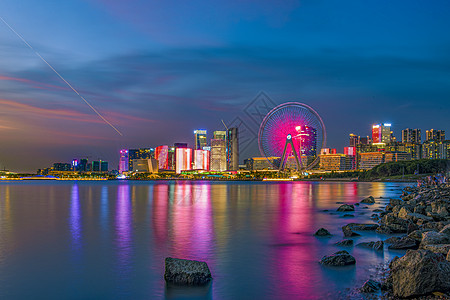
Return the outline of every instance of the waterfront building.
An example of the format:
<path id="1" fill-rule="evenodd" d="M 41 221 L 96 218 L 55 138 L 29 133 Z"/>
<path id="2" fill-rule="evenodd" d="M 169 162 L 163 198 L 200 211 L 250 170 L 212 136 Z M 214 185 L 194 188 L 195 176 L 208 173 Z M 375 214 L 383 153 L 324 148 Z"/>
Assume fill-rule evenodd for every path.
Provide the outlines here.
<path id="1" fill-rule="evenodd" d="M 92 171 L 95 172 L 100 172 L 100 161 L 93 161 L 92 164 Z"/>
<path id="2" fill-rule="evenodd" d="M 372 126 L 372 143 L 386 143 L 386 144 L 391 142 L 391 124 L 387 123 L 383 123 L 385 124 L 376 124 Z"/>
<path id="3" fill-rule="evenodd" d="M 422 145 L 422 158 L 427 159 L 437 159 L 441 158 L 442 154 L 440 152 L 441 149 L 443 149 L 441 145 L 443 143 L 433 139 L 425 141 Z"/>
<path id="4" fill-rule="evenodd" d="M 406 161 L 411 160 L 411 154 L 407 152 L 397 151 L 393 152 L 386 152 L 385 155 L 385 162 L 391 162 Z"/>
<path id="5" fill-rule="evenodd" d="M 129 170 L 129 162 L 128 149 L 123 149 L 118 153 L 120 153 L 119 162 L 119 173 L 121 174 L 124 172 L 128 172 Z"/>
<path id="6" fill-rule="evenodd" d="M 302 142 L 301 143 L 301 148 L 300 155 L 303 155 L 315 157 L 317 154 L 317 130 L 314 128 L 310 126 L 299 126 L 300 128 L 296 131 L 298 131 L 300 136 L 299 139 L 300 141 L 298 142 L 294 141 L 295 148 L 298 149 L 300 148 L 299 142 Z"/>
<path id="7" fill-rule="evenodd" d="M 216 139 L 212 139 L 211 142 L 210 164 L 210 169 L 213 171 L 217 171 L 221 172 L 227 170 L 227 160 L 226 145 L 226 141 L 224 140 Z"/>
<path id="8" fill-rule="evenodd" d="M 176 173 L 181 173 L 182 171 L 191 170 L 192 168 L 192 149 L 190 148 L 176 148 Z"/>
<path id="9" fill-rule="evenodd" d="M 380 164 L 385 162 L 385 156 L 384 152 L 367 152 L 365 153 L 358 153 L 359 160 L 358 161 L 359 165 L 359 169 L 366 170 L 372 169 L 374 167 Z"/>
<path id="10" fill-rule="evenodd" d="M 166 145 L 162 145 L 157 147 L 156 146 L 154 154 L 156 159 L 158 160 L 158 167 L 159 169 L 168 170 L 169 168 L 169 147 Z"/>
<path id="11" fill-rule="evenodd" d="M 344 155 L 348 155 L 346 156 L 350 157 L 351 165 L 351 170 L 355 170 L 357 167 L 357 156 L 356 147 L 344 147 Z"/>
<path id="12" fill-rule="evenodd" d="M 56 171 L 63 172 L 67 171 L 71 171 L 72 169 L 72 168 L 71 164 L 67 163 L 54 163 L 53 166 L 53 170 Z"/>
<path id="13" fill-rule="evenodd" d="M 412 129 L 409 128 L 402 130 L 402 142 L 405 143 L 421 143 L 421 130 L 419 129 Z"/>
<path id="14" fill-rule="evenodd" d="M 168 170 L 175 170 L 176 161 L 175 158 L 175 147 L 169 147 L 168 150 Z"/>
<path id="15" fill-rule="evenodd" d="M 207 130 L 201 129 L 197 130 L 194 130 L 195 144 L 195 150 L 202 150 L 204 146 L 207 146 Z"/>
<path id="16" fill-rule="evenodd" d="M 226 139 L 227 131 L 214 131 L 213 134 L 213 139 L 227 140 Z"/>
<path id="17" fill-rule="evenodd" d="M 258 171 L 265 170 L 277 170 L 280 162 L 280 157 L 251 157 L 253 158 L 246 159 L 245 158 L 244 163 L 246 166 L 247 170 L 255 171 L 260 170 Z"/>
<path id="18" fill-rule="evenodd" d="M 210 168 L 210 151 L 204 150 L 194 150 L 194 164 L 193 169 L 198 170 L 209 170 Z"/>
<path id="19" fill-rule="evenodd" d="M 153 158 L 149 158 L 147 159 L 133 159 L 132 162 L 132 168 L 133 172 L 140 173 L 158 173 L 158 160 Z"/>
<path id="20" fill-rule="evenodd" d="M 426 141 L 428 141 L 432 140 L 437 142 L 441 142 L 445 140 L 445 131 L 443 130 L 439 130 L 431 129 L 426 131 Z"/>
<path id="21" fill-rule="evenodd" d="M 80 159 L 78 165 L 78 171 L 83 172 L 89 171 L 88 170 L 88 159 Z"/>
<path id="22" fill-rule="evenodd" d="M 360 142 L 360 137 L 354 134 L 350 134 L 349 137 L 349 146 L 352 147 L 356 147 Z"/>
<path id="23" fill-rule="evenodd" d="M 372 140 L 368 137 L 370 136 L 365 136 L 367 137 L 359 137 L 359 144 L 366 145 L 368 145 L 372 143 Z"/>
<path id="24" fill-rule="evenodd" d="M 237 127 L 233 127 L 228 129 L 227 128 L 226 145 L 226 156 L 227 170 L 234 171 L 240 170 L 239 169 L 239 148 L 238 129 Z"/>
<path id="25" fill-rule="evenodd" d="M 133 170 L 132 160 L 135 159 L 147 159 L 151 158 L 151 153 L 150 148 L 140 148 L 138 149 L 129 149 L 128 152 L 129 172 Z"/>
<path id="26" fill-rule="evenodd" d="M 100 161 L 100 171 L 103 172 L 108 172 L 109 170 L 109 166 L 108 162 L 104 161 Z"/>
<path id="27" fill-rule="evenodd" d="M 334 154 L 321 154 L 319 160 L 319 168 L 326 171 L 339 171 L 352 170 L 354 169 L 355 161 L 355 156 L 349 156 L 349 155 L 333 153 Z"/>

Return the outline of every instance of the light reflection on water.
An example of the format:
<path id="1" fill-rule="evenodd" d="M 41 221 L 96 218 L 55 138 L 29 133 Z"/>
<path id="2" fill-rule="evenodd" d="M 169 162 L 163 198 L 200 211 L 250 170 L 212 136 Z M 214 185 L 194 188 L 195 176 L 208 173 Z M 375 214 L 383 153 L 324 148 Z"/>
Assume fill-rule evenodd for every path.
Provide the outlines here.
<path id="1" fill-rule="evenodd" d="M 260 183 L 163 182 L 62 182 L 10 182 L 0 184 L 0 298 L 25 299 L 33 295 L 48 299 L 76 299 L 85 298 L 122 299 L 177 298 L 200 299 L 255 299 L 328 298 L 365 281 L 378 264 L 389 261 L 396 253 L 378 253 L 362 248 L 347 249 L 357 258 L 357 266 L 336 269 L 321 267 L 318 262 L 322 256 L 341 250 L 334 243 L 342 238 L 341 226 L 351 222 L 367 222 L 372 210 L 382 207 L 387 198 L 399 195 L 398 183 L 334 183 L 324 182 Z M 208 263 L 214 278 L 210 286 L 197 289 L 167 287 L 163 281 L 164 259 L 168 256 L 201 260 Z M 353 218 L 344 219 L 334 212 L 341 202 L 354 203 L 369 195 L 385 197 L 367 208 L 358 207 Z M 330 238 L 317 238 L 311 235 L 320 227 L 325 227 L 334 235 Z M 386 237 L 373 233 L 366 233 L 355 242 L 381 239 Z M 22 288 L 25 283 L 28 287 L 27 292 Z"/>

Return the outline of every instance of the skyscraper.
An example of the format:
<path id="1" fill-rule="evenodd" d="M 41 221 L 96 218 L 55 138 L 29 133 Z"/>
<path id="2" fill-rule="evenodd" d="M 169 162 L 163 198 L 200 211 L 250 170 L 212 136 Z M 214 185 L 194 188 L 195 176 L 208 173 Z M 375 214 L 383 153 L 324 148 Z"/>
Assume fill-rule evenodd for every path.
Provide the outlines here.
<path id="1" fill-rule="evenodd" d="M 124 171 L 125 172 L 129 171 L 129 167 L 128 162 L 129 162 L 128 153 L 128 149 L 122 149 L 121 151 L 120 149 L 119 167 L 119 172 L 121 175 Z"/>
<path id="2" fill-rule="evenodd" d="M 354 134 L 350 134 L 349 137 L 349 146 L 352 147 L 357 147 L 355 146 L 359 144 L 359 136 L 358 136 Z"/>
<path id="3" fill-rule="evenodd" d="M 138 149 L 129 149 L 128 152 L 128 159 L 129 171 L 132 171 L 133 169 L 133 164 L 132 160 L 135 159 L 150 159 L 151 157 L 151 153 L 150 148 L 142 148 Z"/>
<path id="4" fill-rule="evenodd" d="M 439 130 L 431 129 L 426 131 L 426 141 L 428 141 L 432 140 L 437 142 L 441 142 L 445 140 L 445 131 L 443 130 Z"/>
<path id="5" fill-rule="evenodd" d="M 176 173 L 180 173 L 183 171 L 192 169 L 192 149 L 190 148 L 176 148 Z"/>
<path id="6" fill-rule="evenodd" d="M 237 171 L 239 168 L 239 149 L 238 128 L 236 127 L 232 127 L 227 130 L 226 135 L 227 133 L 226 140 L 226 157 L 227 167 L 226 165 L 227 170 L 233 171 Z"/>
<path id="7" fill-rule="evenodd" d="M 210 151 L 204 150 L 194 150 L 194 164 L 193 169 L 200 170 L 209 170 L 210 168 Z"/>
<path id="8" fill-rule="evenodd" d="M 195 150 L 202 150 L 204 146 L 207 146 L 207 130 L 205 130 L 199 129 L 201 130 L 196 130 L 194 131 L 195 141 Z"/>
<path id="9" fill-rule="evenodd" d="M 226 144 L 225 140 L 213 139 L 211 141 L 210 168 L 213 171 L 218 171 L 222 172 L 227 170 L 227 161 Z"/>
<path id="10" fill-rule="evenodd" d="M 226 140 L 227 131 L 214 131 L 213 134 L 213 139 L 217 139 Z"/>
<path id="11" fill-rule="evenodd" d="M 405 143 L 421 143 L 421 130 L 419 129 L 412 129 L 409 128 L 402 130 L 402 142 Z"/>
<path id="12" fill-rule="evenodd" d="M 391 124 L 387 123 L 383 123 L 385 124 L 376 124 L 372 126 L 372 139 L 373 143 L 390 143 L 391 141 Z"/>
<path id="13" fill-rule="evenodd" d="M 301 144 L 299 145 L 295 145 L 297 149 L 301 147 L 300 156 L 306 155 L 307 156 L 316 156 L 317 154 L 317 130 L 314 128 L 310 126 L 300 126 L 300 128 L 296 131 L 298 131 L 300 135 L 299 140 L 300 138 Z"/>
<path id="14" fill-rule="evenodd" d="M 169 159 L 168 161 L 169 148 L 167 145 L 163 145 L 155 148 L 155 154 L 154 152 L 155 157 L 158 161 L 158 168 L 166 170 L 169 169 Z"/>

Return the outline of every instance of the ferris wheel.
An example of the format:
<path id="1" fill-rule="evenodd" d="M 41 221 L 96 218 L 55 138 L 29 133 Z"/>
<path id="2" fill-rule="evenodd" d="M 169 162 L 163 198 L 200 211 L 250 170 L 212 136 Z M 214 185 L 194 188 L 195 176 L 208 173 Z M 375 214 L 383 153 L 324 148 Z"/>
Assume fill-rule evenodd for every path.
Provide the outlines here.
<path id="1" fill-rule="evenodd" d="M 287 159 L 294 156 L 296 165 L 298 170 L 305 169 L 312 169 L 318 162 L 320 149 L 326 147 L 326 131 L 323 121 L 316 111 L 306 104 L 295 102 L 287 102 L 272 109 L 264 118 L 260 126 L 258 136 L 258 142 L 260 153 L 264 156 L 273 164 L 274 160 L 269 158 L 277 157 L 281 158 L 279 165 L 274 165 L 275 168 L 283 169 Z"/>

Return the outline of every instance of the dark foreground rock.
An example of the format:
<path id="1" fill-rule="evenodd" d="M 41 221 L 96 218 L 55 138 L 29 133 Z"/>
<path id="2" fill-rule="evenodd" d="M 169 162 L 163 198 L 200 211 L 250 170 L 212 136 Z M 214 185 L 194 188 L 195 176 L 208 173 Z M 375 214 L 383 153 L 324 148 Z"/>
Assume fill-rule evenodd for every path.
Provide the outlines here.
<path id="1" fill-rule="evenodd" d="M 342 230 L 344 234 L 344 237 L 351 237 L 360 236 L 360 234 L 353 232 L 349 226 L 347 225 L 346 225 L 342 227 Z"/>
<path id="2" fill-rule="evenodd" d="M 321 259 L 320 263 L 323 265 L 332 266 L 343 266 L 355 264 L 356 262 L 355 258 L 348 253 L 347 251 L 343 250 L 338 252 L 337 252 L 329 256 L 325 256 Z"/>
<path id="3" fill-rule="evenodd" d="M 409 236 L 405 236 L 393 242 L 392 243 L 388 248 L 389 249 L 396 249 L 400 250 L 411 249 L 417 249 L 418 247 L 418 242 L 414 239 L 407 237 Z"/>
<path id="4" fill-rule="evenodd" d="M 379 226 L 378 224 L 374 224 L 356 223 L 350 223 L 345 226 L 347 226 L 351 229 L 353 230 L 368 231 L 376 230 Z"/>
<path id="5" fill-rule="evenodd" d="M 340 246 L 348 247 L 353 246 L 354 242 L 353 240 L 349 239 L 345 239 L 335 243 L 335 245 Z"/>
<path id="6" fill-rule="evenodd" d="M 384 244 L 383 241 L 372 241 L 370 242 L 363 242 L 356 245 L 356 246 L 366 248 L 372 249 L 378 251 L 384 250 L 383 249 Z"/>
<path id="7" fill-rule="evenodd" d="M 331 236 L 331 234 L 328 230 L 324 228 L 321 228 L 315 232 L 314 235 L 317 236 Z"/>
<path id="8" fill-rule="evenodd" d="M 360 203 L 369 204 L 374 204 L 375 202 L 375 200 L 373 196 L 370 196 L 366 198 L 361 201 L 360 202 Z"/>
<path id="9" fill-rule="evenodd" d="M 435 292 L 441 292 L 446 293 L 450 292 L 450 262 L 445 260 L 445 257 L 441 254 L 436 254 L 427 250 L 408 250 L 403 257 L 393 260 L 390 265 L 390 273 L 388 280 L 392 286 L 392 291 L 394 296 L 403 298 L 410 297 L 416 297 L 426 295 Z"/>
<path id="10" fill-rule="evenodd" d="M 212 279 L 210 271 L 206 262 L 203 262 L 191 260 L 179 259 L 169 257 L 165 259 L 165 272 L 164 277 L 167 282 L 172 283 L 178 285 L 203 285 L 208 283 Z"/>
<path id="11" fill-rule="evenodd" d="M 342 212 L 353 211 L 355 210 L 354 205 L 344 204 L 340 206 L 337 210 L 337 211 Z"/>
<path id="12" fill-rule="evenodd" d="M 363 293 L 374 293 L 381 289 L 381 285 L 379 282 L 369 279 L 363 285 L 360 290 Z"/>

